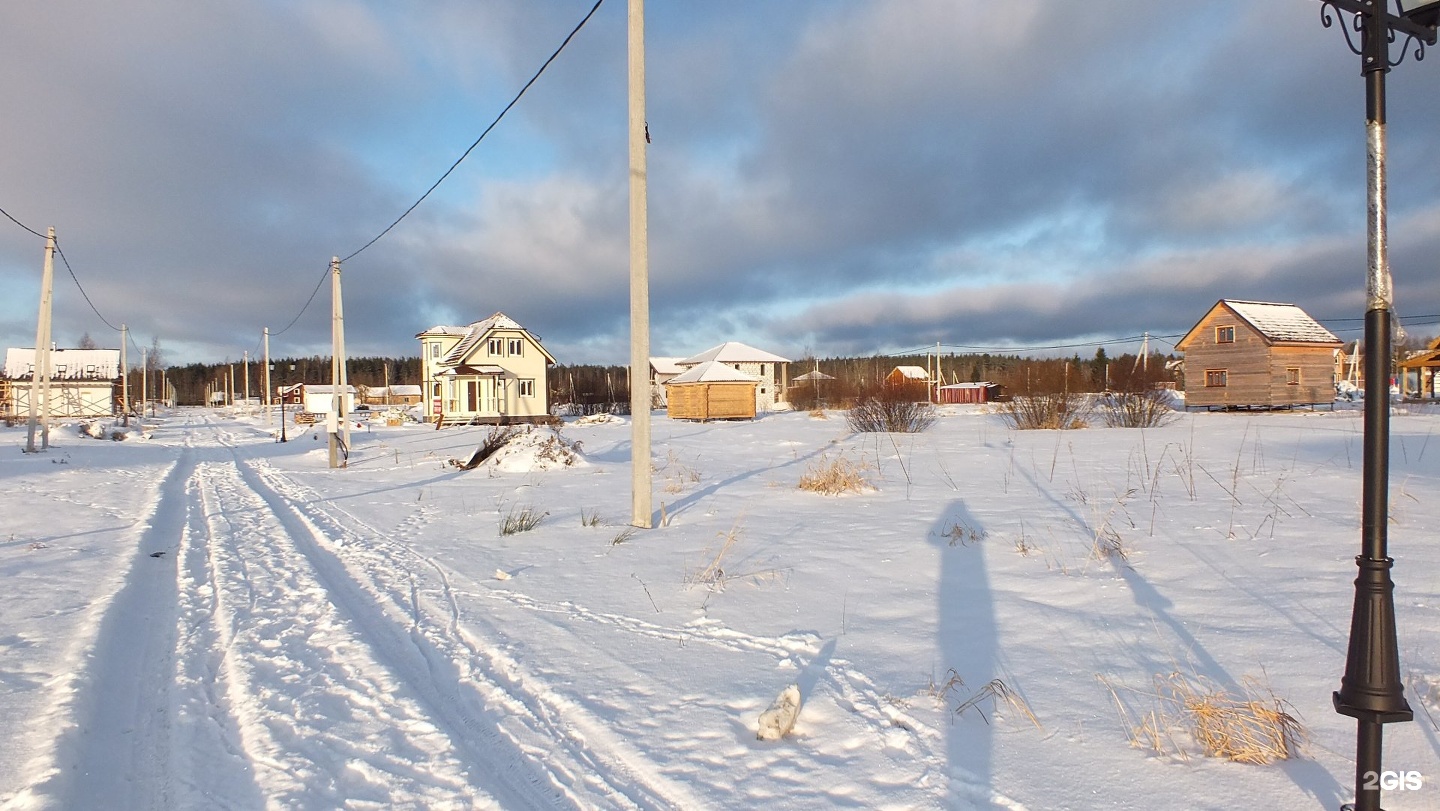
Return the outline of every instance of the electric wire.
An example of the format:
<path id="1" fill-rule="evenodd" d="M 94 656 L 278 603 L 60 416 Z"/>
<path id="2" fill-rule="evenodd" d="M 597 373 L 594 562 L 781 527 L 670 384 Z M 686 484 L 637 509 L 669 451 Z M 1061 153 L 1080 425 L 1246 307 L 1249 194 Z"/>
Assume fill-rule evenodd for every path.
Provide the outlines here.
<path id="1" fill-rule="evenodd" d="M 46 235 L 40 233 L 17 219 L 1 207 L 0 212 L 5 217 L 24 230 L 42 239 L 47 239 Z"/>
<path id="2" fill-rule="evenodd" d="M 391 223 L 367 242 L 340 260 L 342 264 L 354 258 L 382 239 L 404 220 L 430 196 L 480 144 L 547 69 L 600 8 L 604 0 L 597 0 L 591 8 L 554 51 L 479 136 L 423 194 Z M 271 333 L 272 337 L 282 335 L 295 325 L 313 302 L 331 271 L 329 266 L 295 317 L 281 330 Z"/>
<path id="3" fill-rule="evenodd" d="M 355 257 L 385 236 L 419 206 L 435 189 L 439 187 L 501 121 L 560 54 L 602 5 L 603 0 L 597 0 L 589 11 L 564 39 L 558 47 L 480 135 L 424 193 L 392 223 L 368 242 L 341 260 L 342 263 Z"/>

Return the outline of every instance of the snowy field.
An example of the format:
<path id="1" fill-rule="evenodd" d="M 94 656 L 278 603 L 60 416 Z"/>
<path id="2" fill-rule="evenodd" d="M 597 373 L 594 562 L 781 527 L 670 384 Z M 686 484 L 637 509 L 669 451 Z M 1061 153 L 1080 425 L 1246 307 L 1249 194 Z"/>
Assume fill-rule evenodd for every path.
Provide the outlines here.
<path id="1" fill-rule="evenodd" d="M 562 436 L 581 444 L 577 464 L 549 469 L 533 451 L 463 472 L 447 462 L 470 457 L 488 429 L 359 428 L 348 469 L 329 470 L 325 440 L 306 428 L 281 445 L 263 416 L 186 409 L 149 422 L 149 438 L 109 442 L 57 427 L 48 453 L 24 455 L 25 428 L 0 429 L 0 566 L 6 586 L 0 616 L 0 804 L 15 809 L 487 809 L 1335 809 L 1352 794 L 1355 723 L 1329 706 L 1342 675 L 1359 539 L 1361 413 L 1187 414 L 1163 428 L 1016 432 L 982 409 L 952 408 L 924 435 L 851 435 L 841 415 L 778 414 L 743 423 L 654 422 L 655 505 L 666 526 L 630 532 L 629 423 L 567 424 Z M 1391 554 L 1395 557 L 1402 669 L 1416 721 L 1386 727 L 1386 769 L 1420 773 L 1422 787 L 1385 793 L 1390 811 L 1440 808 L 1440 552 L 1433 528 L 1440 497 L 1440 413 L 1413 411 L 1393 417 Z M 1176 679 L 1236 696 L 1249 689 L 1295 716 L 1308 734 L 1300 757 L 1263 766 L 1206 757 L 1162 698 Z M 874 490 L 831 497 L 798 489 L 800 476 L 841 457 L 861 467 Z M 758 716 L 792 683 L 804 700 L 794 731 L 779 741 L 756 740 Z M 1135 729 L 1159 712 L 1159 752 Z M 539 517 L 534 529 L 503 535 L 502 524 Z"/>

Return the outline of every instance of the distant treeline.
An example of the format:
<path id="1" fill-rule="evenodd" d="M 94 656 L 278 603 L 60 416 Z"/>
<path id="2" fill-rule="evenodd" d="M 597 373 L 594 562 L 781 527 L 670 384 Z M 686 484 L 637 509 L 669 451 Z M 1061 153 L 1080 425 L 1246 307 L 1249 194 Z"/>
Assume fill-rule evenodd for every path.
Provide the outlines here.
<path id="1" fill-rule="evenodd" d="M 1102 348 L 1089 358 L 1034 358 L 995 354 L 940 354 L 937 371 L 944 383 L 985 382 L 1001 384 L 1008 393 L 1044 392 L 1049 390 L 1096 391 L 1132 388 L 1174 379 L 1164 368 L 1174 355 L 1150 354 L 1143 364 L 1135 353 L 1109 358 Z M 819 392 L 823 400 L 839 403 L 878 391 L 887 375 L 897 366 L 916 366 L 936 374 L 936 356 L 919 355 L 800 359 L 787 365 L 787 381 L 816 370 L 835 379 L 822 382 Z M 630 370 L 624 365 L 556 364 L 549 372 L 549 397 L 552 404 L 576 403 L 587 406 L 605 403 L 629 403 Z M 243 398 L 246 363 L 237 362 L 169 367 L 163 379 L 174 388 L 179 405 L 201 405 L 208 391 L 228 391 L 233 377 L 233 397 Z M 347 380 L 354 386 L 380 386 L 390 384 L 420 384 L 421 358 L 358 357 L 347 361 Z M 273 359 L 270 384 L 275 387 L 301 383 L 330 383 L 332 366 L 328 356 Z M 262 397 L 264 365 L 253 361 L 249 366 L 251 397 Z M 153 371 L 149 381 L 152 397 L 158 396 L 160 383 Z M 138 398 L 139 373 L 135 371 L 131 384 Z"/>
<path id="2" fill-rule="evenodd" d="M 192 364 L 164 369 L 164 381 L 173 387 L 178 405 L 204 405 L 207 390 L 232 392 L 235 399 L 244 398 L 248 365 L 250 397 L 257 399 L 263 398 L 265 365 L 257 361 L 246 363 L 238 362 L 210 364 Z M 348 359 L 346 366 L 348 384 L 355 386 L 384 386 L 387 380 L 392 384 L 418 384 L 420 380 L 420 357 L 407 358 L 359 357 Z M 328 384 L 331 380 L 331 361 L 329 355 L 271 359 L 271 389 L 298 383 Z M 160 383 L 151 372 L 150 377 L 151 398 L 158 396 Z M 138 393 L 139 373 L 132 373 L 131 386 Z"/>

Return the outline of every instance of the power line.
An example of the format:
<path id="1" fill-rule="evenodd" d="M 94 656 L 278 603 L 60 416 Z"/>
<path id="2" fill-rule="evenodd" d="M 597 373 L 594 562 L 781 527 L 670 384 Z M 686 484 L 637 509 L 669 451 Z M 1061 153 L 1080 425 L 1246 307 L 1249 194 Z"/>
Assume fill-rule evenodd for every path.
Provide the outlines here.
<path id="1" fill-rule="evenodd" d="M 0 213 L 12 222 L 24 230 L 42 239 L 47 239 L 46 235 L 40 233 L 17 219 L 2 208 L 0 208 Z"/>
<path id="2" fill-rule="evenodd" d="M 564 39 L 560 45 L 541 66 L 538 70 L 481 134 L 447 170 L 408 208 L 393 222 L 373 238 L 358 249 L 342 259 L 342 263 L 353 258 L 380 240 L 417 208 L 470 154 L 498 124 L 510 110 L 539 78 L 601 6 L 604 0 L 596 0 L 591 9 Z"/>
<path id="3" fill-rule="evenodd" d="M 70 276 L 76 285 L 84 299 L 101 322 L 114 331 L 120 331 L 119 328 L 110 323 L 98 310 L 80 282 L 63 251 L 60 247 L 58 238 L 56 241 L 56 251 L 61 258 Z"/>

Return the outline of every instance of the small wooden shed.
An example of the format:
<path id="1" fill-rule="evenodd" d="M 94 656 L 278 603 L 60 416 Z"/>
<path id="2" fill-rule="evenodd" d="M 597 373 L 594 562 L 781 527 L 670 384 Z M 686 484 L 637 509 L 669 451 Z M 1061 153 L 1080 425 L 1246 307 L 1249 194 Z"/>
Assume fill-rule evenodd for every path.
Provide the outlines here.
<path id="1" fill-rule="evenodd" d="M 1294 304 L 1230 300 L 1219 300 L 1175 346 L 1184 353 L 1186 407 L 1215 408 L 1278 408 L 1334 402 L 1334 355 L 1343 342 Z"/>
<path id="2" fill-rule="evenodd" d="M 753 419 L 756 415 L 756 391 L 760 382 L 757 378 L 717 361 L 709 361 L 692 367 L 664 383 L 667 397 L 667 415 L 675 419 L 701 420 L 722 419 Z"/>
<path id="3" fill-rule="evenodd" d="M 943 404 L 981 404 L 996 401 L 999 397 L 1001 388 L 998 384 L 987 382 L 975 382 L 943 385 L 938 388 L 939 402 Z"/>

